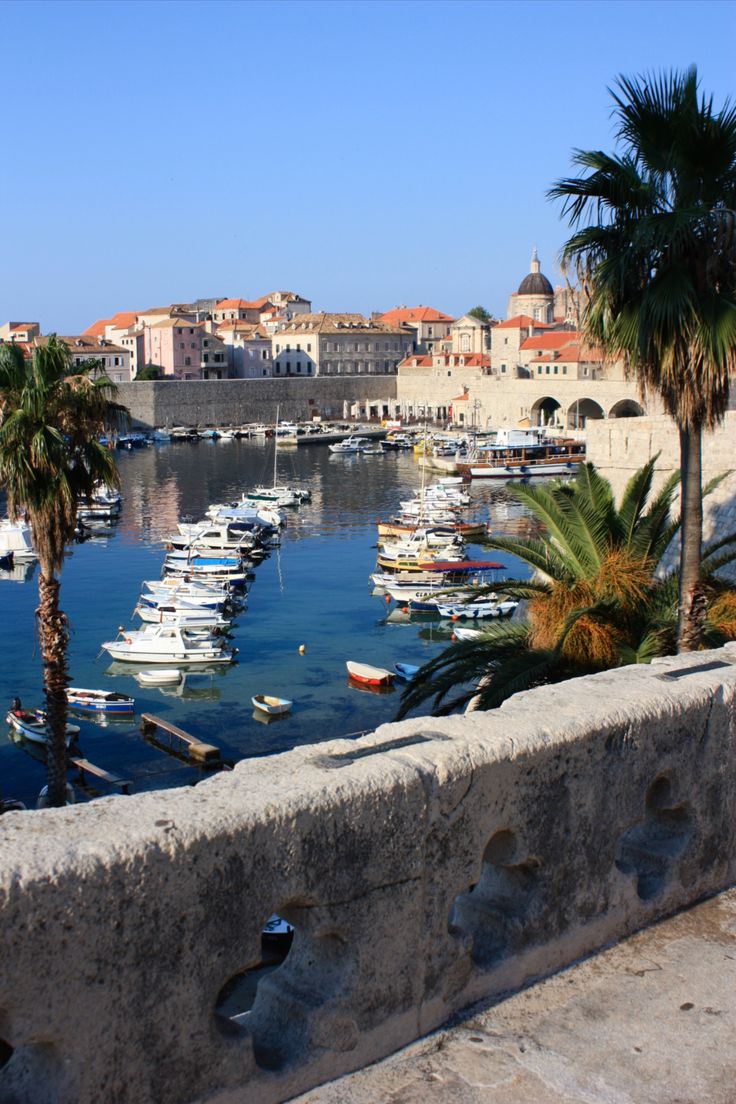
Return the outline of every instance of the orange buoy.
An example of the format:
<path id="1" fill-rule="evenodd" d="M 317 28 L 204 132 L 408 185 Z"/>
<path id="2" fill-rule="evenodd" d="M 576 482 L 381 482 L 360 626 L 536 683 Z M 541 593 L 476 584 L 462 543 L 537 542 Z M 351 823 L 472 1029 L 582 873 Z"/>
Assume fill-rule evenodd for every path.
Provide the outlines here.
<path id="1" fill-rule="evenodd" d="M 298 649 L 299 654 L 304 655 L 306 650 L 305 645 L 301 644 Z"/>

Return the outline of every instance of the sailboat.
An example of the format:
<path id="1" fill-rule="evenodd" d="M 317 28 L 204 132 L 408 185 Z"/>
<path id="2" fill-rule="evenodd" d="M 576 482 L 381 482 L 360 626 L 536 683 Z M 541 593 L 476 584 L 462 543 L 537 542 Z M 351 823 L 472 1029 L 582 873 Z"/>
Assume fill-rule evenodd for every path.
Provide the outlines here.
<path id="1" fill-rule="evenodd" d="M 260 486 L 255 488 L 244 496 L 244 500 L 250 500 L 254 502 L 267 502 L 279 507 L 294 506 L 311 500 L 311 492 L 278 483 L 277 467 L 278 461 L 279 435 L 279 414 L 280 406 L 277 404 L 275 426 L 273 438 L 274 442 L 274 458 L 273 481 L 272 487 Z"/>

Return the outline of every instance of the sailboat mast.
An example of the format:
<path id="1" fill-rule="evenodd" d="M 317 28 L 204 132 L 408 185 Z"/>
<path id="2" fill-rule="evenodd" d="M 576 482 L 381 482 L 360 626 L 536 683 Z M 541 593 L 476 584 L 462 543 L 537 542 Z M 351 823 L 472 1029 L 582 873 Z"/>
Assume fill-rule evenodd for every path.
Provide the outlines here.
<path id="1" fill-rule="evenodd" d="M 274 489 L 277 485 L 277 457 L 278 441 L 279 413 L 280 407 L 277 403 L 275 428 L 274 435 L 274 468 L 273 483 Z"/>

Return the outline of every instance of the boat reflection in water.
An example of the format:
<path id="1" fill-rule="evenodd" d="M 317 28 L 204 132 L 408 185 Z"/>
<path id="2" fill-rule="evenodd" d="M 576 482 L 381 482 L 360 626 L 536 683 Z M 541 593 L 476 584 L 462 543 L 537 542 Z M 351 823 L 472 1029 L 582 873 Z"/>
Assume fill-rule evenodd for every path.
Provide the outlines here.
<path id="1" fill-rule="evenodd" d="M 370 684 L 361 682 L 348 676 L 347 680 L 347 684 L 351 689 L 372 694 L 393 694 L 396 688 L 391 684 Z"/>
<path id="2" fill-rule="evenodd" d="M 272 714 L 266 713 L 261 710 L 254 708 L 252 715 L 252 719 L 257 721 L 262 724 L 268 725 L 277 722 L 285 720 L 291 715 L 287 712 L 287 713 Z"/>

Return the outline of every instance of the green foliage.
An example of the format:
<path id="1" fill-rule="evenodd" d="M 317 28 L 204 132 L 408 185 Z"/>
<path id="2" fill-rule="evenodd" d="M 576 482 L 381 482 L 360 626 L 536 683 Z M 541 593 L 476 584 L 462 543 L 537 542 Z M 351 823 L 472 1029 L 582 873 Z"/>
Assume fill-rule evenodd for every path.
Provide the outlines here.
<path id="1" fill-rule="evenodd" d="M 525 621 L 491 624 L 477 640 L 452 645 L 423 667 L 402 695 L 399 717 L 431 700 L 433 711 L 440 716 L 462 708 L 475 698 L 479 709 L 493 708 L 519 690 L 629 663 L 650 662 L 654 656 L 669 654 L 675 649 L 678 593 L 678 574 L 664 570 L 661 561 L 680 524 L 670 513 L 679 475 L 669 478 L 657 494 L 651 495 L 656 456 L 632 476 L 617 507 L 609 484 L 590 463 L 584 464 L 573 482 L 513 487 L 513 493 L 544 528 L 539 538 L 492 537 L 485 543 L 490 548 L 517 556 L 535 572 L 532 579 L 510 579 L 485 589 L 526 602 Z M 708 547 L 704 561 L 709 607 L 719 606 L 719 618 L 709 620 L 705 638 L 709 646 L 729 638 L 732 624 L 736 636 L 736 610 L 720 609 L 728 595 L 736 603 L 736 592 L 713 573 L 736 558 L 736 534 L 729 534 Z"/>
<path id="2" fill-rule="evenodd" d="M 143 381 L 158 380 L 160 378 L 160 368 L 153 364 L 147 364 L 142 368 L 141 368 L 135 377 L 136 381 Z"/>
<path id="3" fill-rule="evenodd" d="M 480 305 L 478 305 L 467 312 L 469 316 L 473 317 L 484 323 L 488 323 L 493 320 L 493 316 L 487 309 Z"/>

